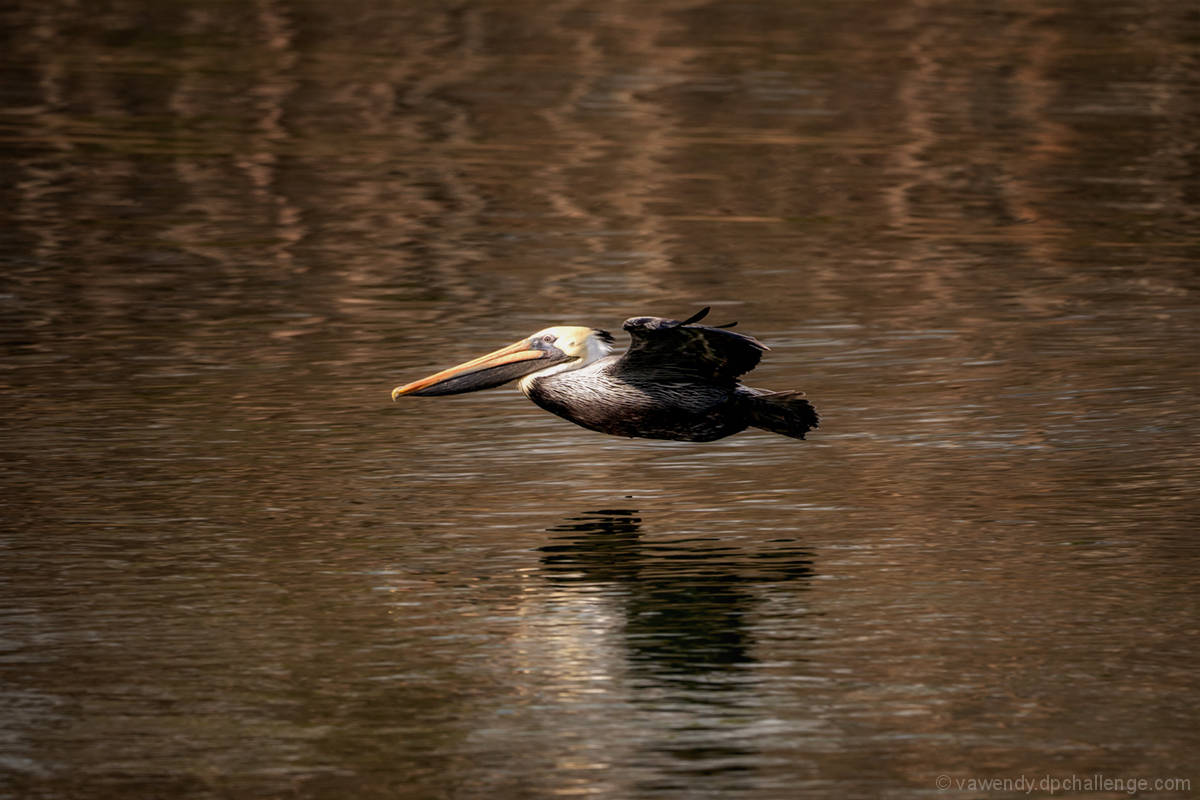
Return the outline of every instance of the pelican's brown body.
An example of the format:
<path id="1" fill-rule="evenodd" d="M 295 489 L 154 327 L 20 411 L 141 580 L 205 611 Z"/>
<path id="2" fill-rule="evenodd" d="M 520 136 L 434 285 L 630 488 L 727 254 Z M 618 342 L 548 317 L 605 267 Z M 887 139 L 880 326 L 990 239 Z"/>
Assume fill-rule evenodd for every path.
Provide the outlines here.
<path id="1" fill-rule="evenodd" d="M 605 331 L 581 327 L 551 327 L 504 349 L 394 390 L 392 395 L 432 396 L 477 391 L 520 379 L 520 388 L 537 406 L 588 429 L 618 436 L 701 442 L 717 440 L 755 427 L 799 439 L 820 423 L 817 412 L 800 392 L 770 392 L 744 386 L 737 378 L 755 367 L 767 348 L 753 338 L 718 327 L 693 324 L 708 314 L 707 308 L 686 321 L 646 317 L 630 319 L 623 324 L 633 339 L 627 352 L 619 356 L 608 355 L 613 338 Z"/>

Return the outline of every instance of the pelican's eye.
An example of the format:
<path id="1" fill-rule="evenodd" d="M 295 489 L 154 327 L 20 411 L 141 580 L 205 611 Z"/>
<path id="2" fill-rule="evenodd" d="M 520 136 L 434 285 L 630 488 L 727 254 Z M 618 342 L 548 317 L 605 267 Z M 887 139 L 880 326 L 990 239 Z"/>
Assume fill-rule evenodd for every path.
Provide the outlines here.
<path id="1" fill-rule="evenodd" d="M 547 344 L 553 344 L 557 339 L 557 337 L 551 334 L 546 334 L 542 337 L 542 341 Z"/>

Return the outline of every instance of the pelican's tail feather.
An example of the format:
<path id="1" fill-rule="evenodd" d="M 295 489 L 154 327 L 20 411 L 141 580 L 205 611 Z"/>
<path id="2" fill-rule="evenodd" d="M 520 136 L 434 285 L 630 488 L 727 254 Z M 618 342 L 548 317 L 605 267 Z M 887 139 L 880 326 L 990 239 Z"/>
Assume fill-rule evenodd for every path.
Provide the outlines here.
<path id="1" fill-rule="evenodd" d="M 804 439 L 806 432 L 819 427 L 820 417 L 816 410 L 808 400 L 804 399 L 804 393 L 797 391 L 769 392 L 754 389 L 755 395 L 749 399 L 749 414 L 751 426 L 793 438 Z"/>

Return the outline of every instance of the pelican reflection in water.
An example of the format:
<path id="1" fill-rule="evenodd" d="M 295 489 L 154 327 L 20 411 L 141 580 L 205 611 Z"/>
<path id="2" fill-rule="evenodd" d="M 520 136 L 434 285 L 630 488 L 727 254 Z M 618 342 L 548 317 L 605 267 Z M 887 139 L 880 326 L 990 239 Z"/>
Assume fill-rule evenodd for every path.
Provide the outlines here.
<path id="1" fill-rule="evenodd" d="M 610 355 L 613 336 L 604 330 L 573 326 L 551 327 L 493 353 L 394 389 L 391 397 L 456 395 L 495 387 L 519 379 L 519 388 L 538 406 L 587 429 L 618 436 L 701 442 L 714 441 L 753 427 L 799 439 L 819 425 L 819 415 L 798 391 L 773 392 L 745 386 L 737 379 L 754 368 L 767 348 L 754 338 L 727 329 L 737 323 L 716 327 L 695 324 L 709 312 L 708 307 L 684 321 L 650 317 L 631 318 L 622 327 L 631 334 L 631 343 L 624 355 Z"/>

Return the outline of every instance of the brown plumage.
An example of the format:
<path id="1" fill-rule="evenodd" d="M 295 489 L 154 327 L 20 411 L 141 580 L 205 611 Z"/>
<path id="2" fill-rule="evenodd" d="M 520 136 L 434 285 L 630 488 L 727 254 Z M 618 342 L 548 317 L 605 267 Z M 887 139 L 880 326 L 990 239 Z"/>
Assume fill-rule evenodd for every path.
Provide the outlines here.
<path id="1" fill-rule="evenodd" d="M 685 321 L 648 317 L 628 319 L 623 326 L 633 339 L 627 351 L 619 356 L 608 355 L 613 337 L 605 331 L 581 327 L 551 327 L 500 351 L 393 390 L 393 399 L 402 395 L 429 396 L 476 391 L 520 379 L 520 388 L 537 405 L 580 426 L 611 435 L 701 442 L 719 439 L 755 427 L 799 439 L 820 423 L 818 413 L 800 392 L 771 392 L 745 386 L 737 379 L 754 368 L 767 348 L 754 338 L 728 330 L 733 324 L 716 327 L 695 324 L 709 313 L 707 308 Z"/>

